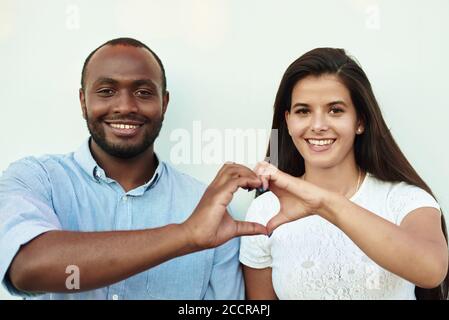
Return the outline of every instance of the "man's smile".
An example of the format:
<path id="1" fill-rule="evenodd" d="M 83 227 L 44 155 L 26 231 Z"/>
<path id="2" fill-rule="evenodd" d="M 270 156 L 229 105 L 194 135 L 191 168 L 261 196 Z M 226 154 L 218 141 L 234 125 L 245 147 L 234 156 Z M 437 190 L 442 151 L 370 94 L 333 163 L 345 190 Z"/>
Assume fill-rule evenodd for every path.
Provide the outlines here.
<path id="1" fill-rule="evenodd" d="M 129 138 L 134 136 L 138 134 L 141 128 L 141 127 L 145 124 L 141 122 L 124 120 L 125 121 L 104 121 L 104 124 L 105 122 L 107 128 L 116 136 Z"/>

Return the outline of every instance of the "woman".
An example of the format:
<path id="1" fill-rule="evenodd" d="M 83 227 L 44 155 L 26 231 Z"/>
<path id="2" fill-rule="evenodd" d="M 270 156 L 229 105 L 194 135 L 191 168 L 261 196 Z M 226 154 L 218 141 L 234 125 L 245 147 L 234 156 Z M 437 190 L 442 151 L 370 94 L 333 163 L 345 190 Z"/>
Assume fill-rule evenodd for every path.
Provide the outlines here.
<path id="1" fill-rule="evenodd" d="M 244 266 L 247 298 L 254 299 L 447 299 L 448 251 L 444 219 L 430 189 L 411 166 L 395 142 L 385 123 L 366 74 L 342 49 L 320 48 L 308 52 L 291 64 L 285 73 L 276 96 L 272 129 L 279 130 L 278 168 L 265 162 L 258 164 L 255 170 L 269 190 L 255 199 L 248 210 L 247 220 L 266 224 L 271 236 L 242 237 L 240 259 Z"/>

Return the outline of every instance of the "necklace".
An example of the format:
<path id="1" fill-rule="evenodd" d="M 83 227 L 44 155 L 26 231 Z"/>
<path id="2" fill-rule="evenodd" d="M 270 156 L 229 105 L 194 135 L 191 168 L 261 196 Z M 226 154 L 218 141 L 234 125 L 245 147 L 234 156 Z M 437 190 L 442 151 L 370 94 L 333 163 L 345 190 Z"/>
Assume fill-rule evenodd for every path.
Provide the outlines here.
<path id="1" fill-rule="evenodd" d="M 358 169 L 358 176 L 357 183 L 355 191 L 353 195 L 356 194 L 360 187 L 362 175 L 362 171 L 359 166 Z M 299 178 L 301 179 L 305 181 L 306 181 L 305 178 L 305 174 L 304 174 Z"/>
<path id="2" fill-rule="evenodd" d="M 358 177 L 356 189 L 354 194 L 357 193 L 358 189 L 359 191 L 361 181 L 362 173 L 361 169 L 360 168 L 359 166 L 358 168 Z"/>

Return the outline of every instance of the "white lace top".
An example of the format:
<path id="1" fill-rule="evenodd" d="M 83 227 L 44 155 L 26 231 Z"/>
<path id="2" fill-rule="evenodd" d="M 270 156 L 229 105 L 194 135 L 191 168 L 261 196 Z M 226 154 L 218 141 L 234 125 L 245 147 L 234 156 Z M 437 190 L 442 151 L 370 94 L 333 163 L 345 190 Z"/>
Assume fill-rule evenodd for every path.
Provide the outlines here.
<path id="1" fill-rule="evenodd" d="M 251 268 L 262 268 L 271 267 L 273 286 L 279 299 L 415 299 L 414 285 L 377 265 L 348 238 L 342 231 L 326 220 L 316 214 L 281 226 L 275 230 L 270 238 L 265 235 L 242 237 L 240 255 L 240 261 Z M 437 203 L 432 196 L 420 188 L 403 183 L 395 183 L 383 182 L 368 174 L 357 193 L 349 200 L 398 225 L 409 212 L 420 207 L 432 207 L 440 209 Z M 279 200 L 273 193 L 267 192 L 255 199 L 249 207 L 246 218 L 247 221 L 254 221 L 264 224 L 279 211 Z"/>

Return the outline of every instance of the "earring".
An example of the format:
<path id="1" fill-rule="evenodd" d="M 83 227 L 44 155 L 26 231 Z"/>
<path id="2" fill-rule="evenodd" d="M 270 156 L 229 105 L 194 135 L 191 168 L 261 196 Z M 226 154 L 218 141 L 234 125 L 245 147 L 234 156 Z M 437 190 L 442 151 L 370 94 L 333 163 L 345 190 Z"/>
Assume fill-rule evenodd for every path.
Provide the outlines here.
<path id="1" fill-rule="evenodd" d="M 357 130 L 358 135 L 359 134 L 362 133 L 362 129 L 359 127 Z"/>

